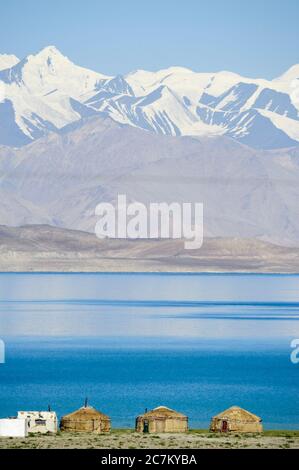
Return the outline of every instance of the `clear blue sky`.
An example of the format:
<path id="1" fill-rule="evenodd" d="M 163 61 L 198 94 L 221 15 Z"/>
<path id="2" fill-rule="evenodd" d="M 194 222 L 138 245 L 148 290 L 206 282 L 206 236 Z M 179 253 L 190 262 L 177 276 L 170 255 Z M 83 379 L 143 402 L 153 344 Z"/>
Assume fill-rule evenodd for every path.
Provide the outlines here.
<path id="1" fill-rule="evenodd" d="M 21 58 L 30 53 L 35 52 L 47 45 L 55 45 L 66 55 L 78 64 L 109 74 L 125 73 L 138 68 L 155 70 L 173 65 L 187 66 L 197 71 L 231 70 L 247 76 L 272 78 L 279 75 L 292 65 L 299 62 L 299 0 L 126 0 L 1 0 L 0 13 L 0 53 L 14 53 Z"/>

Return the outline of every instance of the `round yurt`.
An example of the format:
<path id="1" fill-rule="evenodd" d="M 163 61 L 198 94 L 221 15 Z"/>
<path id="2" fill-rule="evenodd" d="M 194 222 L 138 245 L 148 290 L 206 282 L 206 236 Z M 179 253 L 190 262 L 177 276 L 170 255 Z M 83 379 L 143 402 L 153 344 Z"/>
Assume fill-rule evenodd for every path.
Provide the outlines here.
<path id="1" fill-rule="evenodd" d="M 61 420 L 60 427 L 61 431 L 74 432 L 85 432 L 106 433 L 110 432 L 111 427 L 110 422 L 110 418 L 106 415 L 100 412 L 94 408 L 90 406 L 85 406 L 69 414 L 62 417 Z"/>
<path id="2" fill-rule="evenodd" d="M 259 433 L 263 431 L 262 420 L 261 418 L 250 412 L 237 406 L 233 406 L 217 415 L 212 418 L 211 423 L 210 430 L 213 432 L 218 432 Z"/>
<path id="3" fill-rule="evenodd" d="M 183 433 L 188 431 L 188 417 L 178 412 L 164 406 L 160 406 L 156 408 L 141 415 L 136 418 L 136 432 L 153 433 L 162 433 L 167 432 L 172 433 Z"/>

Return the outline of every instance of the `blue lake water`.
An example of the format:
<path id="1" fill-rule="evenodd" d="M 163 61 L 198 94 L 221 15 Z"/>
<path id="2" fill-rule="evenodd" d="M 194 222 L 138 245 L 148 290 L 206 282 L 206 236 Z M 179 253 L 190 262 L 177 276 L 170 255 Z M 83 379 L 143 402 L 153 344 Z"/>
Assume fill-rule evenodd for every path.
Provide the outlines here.
<path id="1" fill-rule="evenodd" d="M 208 427 L 211 416 L 232 405 L 242 406 L 261 416 L 267 429 L 299 429 L 299 365 L 291 363 L 291 341 L 299 336 L 299 275 L 265 275 L 95 274 L 0 274 L 0 338 L 4 339 L 6 348 L 6 363 L 0 365 L 0 416 L 14 415 L 21 409 L 46 409 L 49 403 L 60 416 L 81 406 L 87 395 L 91 404 L 110 415 L 114 427 L 133 427 L 135 416 L 147 409 L 163 404 L 188 414 L 191 427 Z"/>

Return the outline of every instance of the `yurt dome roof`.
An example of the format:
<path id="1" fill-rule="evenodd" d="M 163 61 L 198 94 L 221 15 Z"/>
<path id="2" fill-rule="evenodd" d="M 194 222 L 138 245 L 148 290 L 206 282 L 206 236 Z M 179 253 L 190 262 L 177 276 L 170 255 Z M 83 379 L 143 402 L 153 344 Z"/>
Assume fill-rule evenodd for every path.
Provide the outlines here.
<path id="1" fill-rule="evenodd" d="M 93 406 L 84 406 L 74 411 L 69 414 L 65 415 L 62 419 L 93 419 L 97 418 L 106 419 L 110 419 L 108 416 L 92 407 Z"/>
<path id="2" fill-rule="evenodd" d="M 154 409 L 147 412 L 140 416 L 147 418 L 154 417 L 175 418 L 179 417 L 180 418 L 185 418 L 187 417 L 183 414 L 169 408 L 165 406 L 159 406 L 155 408 Z"/>
<path id="3" fill-rule="evenodd" d="M 233 406 L 213 417 L 215 418 L 212 419 L 222 419 L 238 421 L 255 422 L 260 422 L 262 421 L 260 417 L 238 406 Z"/>

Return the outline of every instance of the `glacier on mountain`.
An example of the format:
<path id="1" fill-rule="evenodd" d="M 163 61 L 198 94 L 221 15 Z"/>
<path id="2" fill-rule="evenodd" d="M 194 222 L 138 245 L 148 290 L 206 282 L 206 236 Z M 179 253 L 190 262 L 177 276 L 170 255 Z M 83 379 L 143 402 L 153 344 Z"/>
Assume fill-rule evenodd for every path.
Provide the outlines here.
<path id="1" fill-rule="evenodd" d="M 290 147 L 299 145 L 299 100 L 294 88 L 297 82 L 299 87 L 299 65 L 295 65 L 281 76 L 273 80 L 253 79 L 241 76 L 235 73 L 225 71 L 216 73 L 198 73 L 183 67 L 173 67 L 155 72 L 138 70 L 125 75 L 109 76 L 77 66 L 66 57 L 54 46 L 48 46 L 36 54 L 28 56 L 21 61 L 16 56 L 0 55 L 0 144 L 15 147 L 23 146 L 51 132 L 61 133 L 64 128 L 76 123 L 80 124 L 82 119 L 96 114 L 109 116 L 116 122 L 143 129 L 157 134 L 177 136 L 210 136 L 225 135 L 257 149 L 272 149 Z"/>

